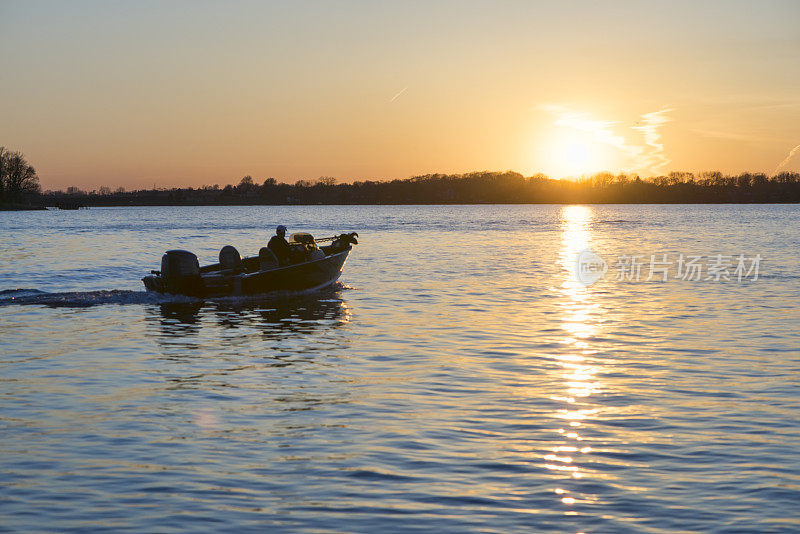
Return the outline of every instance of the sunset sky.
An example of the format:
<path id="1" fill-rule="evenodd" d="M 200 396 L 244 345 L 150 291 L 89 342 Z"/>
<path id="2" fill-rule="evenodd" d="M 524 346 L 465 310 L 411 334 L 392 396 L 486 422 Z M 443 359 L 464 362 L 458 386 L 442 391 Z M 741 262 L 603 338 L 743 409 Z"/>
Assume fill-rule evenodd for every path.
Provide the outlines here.
<path id="1" fill-rule="evenodd" d="M 269 176 L 288 182 L 328 175 L 343 181 L 402 178 L 423 173 L 511 169 L 527 174 L 542 172 L 557 177 L 607 170 L 636 172 L 645 177 L 674 170 L 740 172 L 800 171 L 800 150 L 786 160 L 800 139 L 800 1 L 613 2 L 384 2 L 16 1 L 0 0 L 0 146 L 22 151 L 39 172 L 43 189 L 112 187 L 193 186 L 233 183 L 248 173 L 258 182 Z"/>

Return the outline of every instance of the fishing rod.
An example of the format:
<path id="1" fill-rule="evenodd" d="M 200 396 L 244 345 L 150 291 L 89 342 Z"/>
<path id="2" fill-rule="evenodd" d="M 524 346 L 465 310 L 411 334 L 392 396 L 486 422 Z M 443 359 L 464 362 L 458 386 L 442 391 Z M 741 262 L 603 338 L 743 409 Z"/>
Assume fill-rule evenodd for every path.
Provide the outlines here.
<path id="1" fill-rule="evenodd" d="M 347 236 L 358 237 L 358 234 L 355 232 L 353 232 L 349 234 L 342 234 L 334 236 L 328 237 L 318 238 L 314 238 L 314 241 L 317 242 L 332 241 L 340 238 L 343 236 Z"/>

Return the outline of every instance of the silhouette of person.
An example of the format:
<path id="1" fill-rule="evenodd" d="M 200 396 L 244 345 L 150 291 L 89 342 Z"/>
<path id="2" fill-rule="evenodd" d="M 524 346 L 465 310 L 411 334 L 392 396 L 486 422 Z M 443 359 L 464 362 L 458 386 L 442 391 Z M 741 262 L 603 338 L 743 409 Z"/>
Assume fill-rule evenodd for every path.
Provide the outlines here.
<path id="1" fill-rule="evenodd" d="M 286 227 L 282 225 L 279 225 L 276 230 L 276 235 L 272 236 L 267 246 L 275 255 L 278 260 L 280 266 L 289 264 L 290 247 L 285 237 L 286 231 Z"/>

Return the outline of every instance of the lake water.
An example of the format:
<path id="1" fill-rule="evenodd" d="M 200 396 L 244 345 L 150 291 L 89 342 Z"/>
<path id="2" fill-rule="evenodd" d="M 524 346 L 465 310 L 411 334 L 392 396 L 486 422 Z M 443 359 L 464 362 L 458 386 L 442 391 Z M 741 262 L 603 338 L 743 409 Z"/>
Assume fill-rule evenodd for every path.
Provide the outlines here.
<path id="1" fill-rule="evenodd" d="M 800 532 L 800 206 L 516 206 L 168 207 L 1 213 L 0 220 L 0 531 L 239 532 L 245 531 L 426 532 Z M 356 230 L 361 237 L 334 289 L 296 298 L 202 301 L 146 295 L 140 281 L 170 248 L 192 249 L 207 264 L 226 243 L 253 255 L 279 223 L 320 236 Z M 587 287 L 575 274 L 576 255 L 587 248 L 607 262 L 606 277 Z M 703 269 L 698 280 L 677 278 L 680 254 Z"/>

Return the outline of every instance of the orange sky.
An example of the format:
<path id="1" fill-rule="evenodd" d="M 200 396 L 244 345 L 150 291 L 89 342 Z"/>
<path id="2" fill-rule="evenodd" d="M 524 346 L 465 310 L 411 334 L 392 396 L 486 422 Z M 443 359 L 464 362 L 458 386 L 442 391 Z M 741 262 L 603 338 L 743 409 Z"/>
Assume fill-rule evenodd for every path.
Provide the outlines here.
<path id="1" fill-rule="evenodd" d="M 528 174 L 544 172 L 556 177 L 606 170 L 636 172 L 645 176 L 674 170 L 738 172 L 800 170 L 800 152 L 783 162 L 800 139 L 800 2 L 574 2 L 565 7 L 551 2 L 172 2 L 57 2 L 0 0 L 0 145 L 23 152 L 37 169 L 44 189 L 114 187 L 195 186 L 236 182 L 247 173 L 259 181 L 270 176 L 289 182 L 329 175 L 341 180 L 402 178 L 421 173 L 512 169 Z"/>

